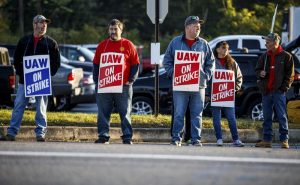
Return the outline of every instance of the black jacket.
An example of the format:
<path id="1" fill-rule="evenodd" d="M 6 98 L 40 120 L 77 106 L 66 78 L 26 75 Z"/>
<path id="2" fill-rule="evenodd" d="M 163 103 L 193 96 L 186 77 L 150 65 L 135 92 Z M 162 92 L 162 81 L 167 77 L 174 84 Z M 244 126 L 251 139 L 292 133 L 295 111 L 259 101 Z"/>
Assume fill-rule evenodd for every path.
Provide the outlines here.
<path id="1" fill-rule="evenodd" d="M 23 61 L 23 56 L 42 55 L 48 54 L 49 53 L 50 60 L 50 64 L 51 76 L 54 76 L 60 66 L 60 54 L 57 42 L 52 38 L 46 35 L 39 40 L 36 47 L 35 52 L 34 49 L 34 40 L 33 33 L 29 35 L 25 36 L 19 40 L 14 55 L 14 64 L 16 71 L 17 75 L 19 75 L 19 83 L 24 84 L 24 80 Z"/>
<path id="2" fill-rule="evenodd" d="M 283 51 L 276 55 L 275 58 L 275 74 L 274 78 L 273 91 L 278 92 L 287 92 L 289 88 L 290 88 L 294 78 L 294 64 L 292 56 L 288 52 L 284 51 Z M 269 56 L 266 61 L 266 65 L 263 63 L 265 63 L 265 58 L 267 57 L 267 53 L 264 53 L 259 59 L 256 66 L 256 75 L 258 79 L 257 83 L 260 90 L 263 95 L 267 94 L 267 89 L 269 77 L 269 75 L 264 78 L 260 78 L 260 71 L 265 70 L 267 74 L 268 74 L 269 74 L 269 65 L 270 61 Z M 264 65 L 265 65 L 265 69 L 264 70 Z"/>

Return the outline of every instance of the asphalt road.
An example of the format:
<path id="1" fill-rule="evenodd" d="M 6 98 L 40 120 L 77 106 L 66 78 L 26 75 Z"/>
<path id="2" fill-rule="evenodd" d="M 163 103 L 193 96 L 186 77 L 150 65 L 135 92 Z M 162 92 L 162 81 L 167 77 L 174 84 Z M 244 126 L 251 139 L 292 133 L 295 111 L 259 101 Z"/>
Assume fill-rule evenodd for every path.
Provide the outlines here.
<path id="1" fill-rule="evenodd" d="M 202 185 L 209 184 L 236 185 L 234 184 L 264 185 L 275 184 L 294 185 L 299 183 L 300 179 L 299 173 L 300 169 L 300 146 L 296 146 L 289 150 L 281 149 L 278 146 L 271 149 L 261 149 L 252 147 L 250 144 L 243 148 L 235 148 L 228 145 L 224 147 L 218 147 L 207 144 L 203 148 L 190 146 L 175 147 L 168 144 L 137 144 L 131 145 L 115 144 L 105 145 L 90 143 L 77 143 L 55 142 L 38 143 L 34 142 L 0 142 L 0 184 L 7 185 L 13 184 L 48 185 L 94 185 L 139 185 L 143 184 L 150 185 L 184 185 L 193 184 Z"/>

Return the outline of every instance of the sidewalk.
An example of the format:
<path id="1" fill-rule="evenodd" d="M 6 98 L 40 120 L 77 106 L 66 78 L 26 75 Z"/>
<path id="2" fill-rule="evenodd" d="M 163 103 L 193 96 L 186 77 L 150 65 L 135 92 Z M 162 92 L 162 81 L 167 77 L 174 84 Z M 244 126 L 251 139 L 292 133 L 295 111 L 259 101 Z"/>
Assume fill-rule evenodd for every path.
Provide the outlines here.
<path id="1" fill-rule="evenodd" d="M 96 127 L 71 127 L 49 126 L 46 136 L 46 139 L 52 141 L 92 141 L 96 140 L 98 135 Z M 133 139 L 134 142 L 170 142 L 171 139 L 170 134 L 170 128 L 133 128 L 134 132 Z M 239 135 L 241 140 L 246 143 L 254 143 L 258 140 L 262 138 L 262 131 L 259 131 L 251 129 L 239 129 Z M 35 140 L 35 135 L 34 130 L 35 126 L 22 126 L 20 132 L 17 136 L 17 141 Z M 202 137 L 201 141 L 205 143 L 213 143 L 216 141 L 215 134 L 213 129 L 202 129 Z M 122 134 L 121 129 L 116 127 L 110 128 L 110 133 L 111 141 L 121 141 L 120 137 Z M 290 129 L 289 132 L 290 142 L 300 142 L 300 129 Z M 223 130 L 223 142 L 231 142 L 231 135 L 229 130 Z M 279 134 L 278 129 L 274 129 L 274 138 L 273 142 L 279 142 Z M 7 126 L 2 127 L 6 134 Z"/>

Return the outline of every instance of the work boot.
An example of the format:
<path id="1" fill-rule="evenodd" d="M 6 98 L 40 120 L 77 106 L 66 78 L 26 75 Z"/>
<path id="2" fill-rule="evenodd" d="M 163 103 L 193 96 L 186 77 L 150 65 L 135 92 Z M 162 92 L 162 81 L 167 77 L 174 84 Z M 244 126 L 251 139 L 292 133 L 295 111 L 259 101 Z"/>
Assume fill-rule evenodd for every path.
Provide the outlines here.
<path id="1" fill-rule="evenodd" d="M 257 142 L 255 145 L 255 147 L 270 148 L 272 148 L 272 142 L 270 141 L 265 141 L 264 140 Z"/>
<path id="2" fill-rule="evenodd" d="M 285 140 L 281 142 L 281 148 L 289 149 L 289 147 L 288 140 Z"/>
<path id="3" fill-rule="evenodd" d="M 0 137 L 0 141 L 15 141 L 16 140 L 15 136 L 14 136 L 7 134 L 6 136 L 2 136 Z"/>

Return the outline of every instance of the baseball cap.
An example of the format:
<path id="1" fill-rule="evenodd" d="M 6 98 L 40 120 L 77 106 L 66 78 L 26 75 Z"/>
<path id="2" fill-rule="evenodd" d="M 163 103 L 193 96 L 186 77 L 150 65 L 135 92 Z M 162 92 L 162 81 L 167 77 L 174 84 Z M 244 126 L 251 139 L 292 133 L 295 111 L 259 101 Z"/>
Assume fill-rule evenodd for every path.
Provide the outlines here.
<path id="1" fill-rule="evenodd" d="M 33 21 L 34 23 L 41 22 L 45 21 L 47 23 L 51 23 L 51 21 L 52 20 L 48 19 L 42 15 L 36 15 L 33 19 Z"/>
<path id="2" fill-rule="evenodd" d="M 199 17 L 197 16 L 190 16 L 186 18 L 185 23 L 185 27 L 191 24 L 198 23 L 202 24 L 203 22 L 204 24 L 204 21 L 199 19 Z"/>
<path id="3" fill-rule="evenodd" d="M 278 41 L 278 43 L 281 39 L 280 36 L 276 33 L 270 33 L 266 36 L 262 36 L 262 38 L 267 40 Z"/>

